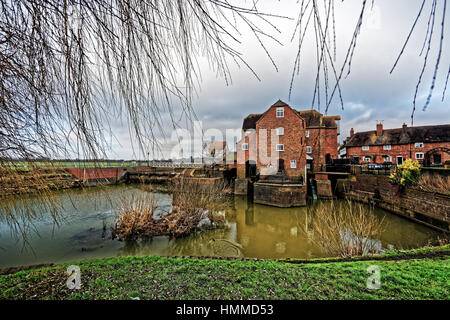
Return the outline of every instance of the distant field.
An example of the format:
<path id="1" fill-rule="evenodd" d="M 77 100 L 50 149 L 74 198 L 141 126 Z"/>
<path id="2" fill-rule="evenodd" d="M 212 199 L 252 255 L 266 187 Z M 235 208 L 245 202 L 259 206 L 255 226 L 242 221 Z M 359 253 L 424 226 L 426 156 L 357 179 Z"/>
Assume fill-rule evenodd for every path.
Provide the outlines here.
<path id="1" fill-rule="evenodd" d="M 104 161 L 94 162 L 74 161 L 70 162 L 60 161 L 38 161 L 34 162 L 18 161 L 1 162 L 1 166 L 19 169 L 24 169 L 26 170 L 33 166 L 37 167 L 46 168 L 82 168 L 115 167 L 133 167 L 144 166 L 148 165 L 148 162 L 131 161 L 115 162 L 117 161 L 112 162 Z"/>

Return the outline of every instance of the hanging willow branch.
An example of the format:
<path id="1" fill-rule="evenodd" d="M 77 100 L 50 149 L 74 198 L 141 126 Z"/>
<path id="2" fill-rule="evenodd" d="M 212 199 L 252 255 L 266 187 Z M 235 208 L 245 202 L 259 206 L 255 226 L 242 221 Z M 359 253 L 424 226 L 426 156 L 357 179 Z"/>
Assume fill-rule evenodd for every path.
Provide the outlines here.
<path id="1" fill-rule="evenodd" d="M 292 39 L 298 35 L 298 48 L 291 77 L 289 92 L 289 98 L 292 93 L 295 76 L 299 76 L 301 58 L 303 54 L 303 48 L 305 37 L 309 32 L 314 34 L 313 41 L 316 48 L 315 81 L 311 108 L 317 107 L 320 111 L 321 101 L 325 101 L 325 114 L 337 93 L 339 97 L 339 104 L 343 109 L 343 102 L 340 84 L 343 76 L 347 77 L 350 73 L 357 43 L 367 8 L 367 0 L 361 0 L 361 8 L 356 18 L 356 24 L 344 57 L 343 61 L 338 63 L 336 59 L 336 25 L 340 24 L 336 19 L 334 1 L 308 0 L 301 0 L 299 15 Z M 423 110 L 426 110 L 431 100 L 436 83 L 438 70 L 442 58 L 447 1 L 423 0 L 419 5 L 419 9 L 403 45 L 390 71 L 391 74 L 398 65 L 417 26 L 420 19 L 427 7 L 427 3 L 432 3 L 429 10 L 426 34 L 420 54 L 421 55 L 427 47 L 413 99 L 413 109 L 411 117 L 413 121 L 417 98 L 423 79 L 431 49 L 436 46 L 433 35 L 437 28 L 440 33 L 435 60 L 433 74 Z M 450 72 L 449 68 L 445 82 L 442 99 L 444 99 Z M 435 21 L 439 15 L 441 19 L 440 28 Z M 371 0 L 372 9 L 375 1 Z"/>
<path id="2" fill-rule="evenodd" d="M 107 137 L 114 136 L 111 123 L 124 120 L 141 150 L 148 142 L 154 142 L 156 135 L 169 127 L 175 127 L 182 118 L 190 120 L 194 117 L 191 100 L 198 84 L 198 57 L 205 57 L 213 69 L 229 83 L 231 76 L 228 64 L 229 60 L 243 65 L 256 74 L 235 47 L 240 43 L 241 28 L 246 27 L 253 33 L 273 63 L 273 59 L 264 44 L 265 39 L 273 40 L 272 32 L 279 32 L 268 19 L 276 16 L 259 12 L 254 1 L 248 7 L 231 5 L 228 1 L 214 0 L 115 0 L 14 1 L 0 0 L 0 159 L 81 155 L 84 159 L 105 157 L 110 141 Z M 169 123 L 163 116 L 169 114 Z"/>
<path id="3" fill-rule="evenodd" d="M 300 6 L 300 11 L 293 37 L 298 33 L 298 49 L 291 78 L 289 93 L 289 98 L 291 95 L 295 76 L 299 74 L 300 68 L 300 62 L 305 36 L 310 29 L 316 35 L 313 39 L 316 49 L 316 76 L 312 102 L 312 108 L 317 107 L 320 111 L 321 103 L 321 95 L 325 94 L 325 114 L 337 92 L 341 107 L 343 110 L 343 101 L 340 83 L 347 68 L 346 76 L 350 75 L 352 61 L 356 47 L 358 38 L 362 24 L 364 15 L 367 9 L 367 0 L 363 0 L 361 9 L 352 36 L 351 40 L 346 52 L 345 58 L 339 70 L 336 60 L 336 25 L 334 1 L 306 0 L 302 0 Z"/>

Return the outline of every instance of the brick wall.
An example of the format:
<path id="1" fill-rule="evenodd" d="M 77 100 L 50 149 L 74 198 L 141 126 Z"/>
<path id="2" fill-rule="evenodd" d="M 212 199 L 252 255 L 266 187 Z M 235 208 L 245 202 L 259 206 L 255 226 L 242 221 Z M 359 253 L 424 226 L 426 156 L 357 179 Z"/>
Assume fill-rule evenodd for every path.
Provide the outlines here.
<path id="1" fill-rule="evenodd" d="M 89 180 L 110 179 L 116 179 L 120 177 L 122 173 L 122 168 L 67 168 L 66 170 L 73 175 L 78 179 L 83 180 Z"/>
<path id="2" fill-rule="evenodd" d="M 313 158 L 313 170 L 320 170 L 326 163 L 326 155 L 329 154 L 331 159 L 338 159 L 338 149 L 337 128 L 306 128 L 309 132 L 309 138 L 306 138 L 306 144 L 312 148 L 312 153 L 308 154 Z"/>
<path id="3" fill-rule="evenodd" d="M 258 133 L 263 129 L 267 130 L 266 135 L 258 134 L 257 139 L 259 145 L 267 143 L 267 156 L 276 161 L 278 157 L 284 160 L 284 165 L 285 171 L 288 176 L 296 176 L 303 175 L 306 162 L 305 125 L 304 120 L 294 111 L 288 106 L 284 106 L 284 118 L 276 118 L 276 111 L 277 107 L 272 106 L 256 124 L 256 130 Z M 276 137 L 278 137 L 278 144 L 284 144 L 284 151 L 280 152 L 276 152 L 276 145 L 272 145 L 271 140 L 271 136 L 275 139 L 274 144 L 276 144 Z M 267 161 L 262 161 L 261 157 L 258 157 L 257 166 L 262 167 L 267 166 Z M 284 135 L 276 136 L 276 129 L 280 127 L 284 128 Z M 296 160 L 296 168 L 291 168 L 291 160 Z"/>
<path id="4" fill-rule="evenodd" d="M 262 182 L 258 182 L 254 184 L 254 202 L 256 203 L 280 207 L 287 207 L 306 206 L 306 185 L 290 184 L 266 183 Z"/>
<path id="5" fill-rule="evenodd" d="M 276 105 L 269 108 L 261 119 L 256 123 L 256 130 L 244 137 L 237 145 L 237 175 L 240 179 L 245 177 L 245 165 L 246 161 L 255 161 L 261 176 L 267 175 L 276 174 L 278 167 L 278 159 L 283 159 L 285 172 L 289 176 L 298 176 L 303 175 L 306 162 L 306 152 L 304 120 L 287 105 L 283 107 L 284 109 L 284 118 L 276 118 Z M 284 151 L 280 152 L 276 151 L 276 144 L 284 144 Z M 284 134 L 278 136 L 275 131 L 280 127 L 284 128 Z M 296 168 L 291 168 L 291 160 L 296 160 Z M 242 144 L 248 143 L 248 150 L 242 150 Z"/>
<path id="6" fill-rule="evenodd" d="M 340 190 L 343 191 L 343 195 L 351 199 L 369 203 L 373 203 L 382 208 L 428 225 L 434 226 L 443 230 L 449 231 L 450 216 L 450 196 L 441 194 L 422 191 L 414 188 L 408 188 L 401 190 L 398 186 L 390 184 L 388 177 L 371 175 L 359 174 L 352 180 L 346 180 Z M 338 185 L 342 185 L 343 181 L 340 181 Z"/>

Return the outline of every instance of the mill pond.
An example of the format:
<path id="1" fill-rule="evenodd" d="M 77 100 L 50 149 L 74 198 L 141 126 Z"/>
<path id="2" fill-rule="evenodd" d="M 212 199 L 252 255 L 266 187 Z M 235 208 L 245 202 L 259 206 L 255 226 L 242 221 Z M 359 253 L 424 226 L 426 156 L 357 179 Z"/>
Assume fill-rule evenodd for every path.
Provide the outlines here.
<path id="1" fill-rule="evenodd" d="M 304 259 L 328 256 L 308 239 L 308 219 L 311 219 L 311 206 L 295 208 L 278 208 L 250 203 L 245 196 L 234 196 L 227 212 L 225 228 L 196 232 L 184 238 L 172 239 L 165 237 L 155 237 L 151 240 L 131 242 L 112 240 L 111 227 L 115 224 L 117 202 L 120 197 L 128 197 L 146 192 L 137 186 L 129 185 L 121 185 L 81 190 L 74 189 L 55 193 L 55 199 L 60 207 L 56 219 L 48 207 L 42 205 L 38 198 L 33 196 L 26 196 L 16 199 L 4 199 L 2 205 L 11 208 L 15 211 L 15 218 L 4 214 L 0 218 L 0 268 L 47 263 L 60 263 L 87 259 L 129 255 L 196 256 L 209 256 L 267 258 L 275 259 L 292 258 Z M 380 249 L 409 249 L 423 246 L 438 237 L 441 233 L 380 209 L 375 208 L 374 212 L 381 220 L 384 216 L 384 229 L 380 237 L 372 240 L 377 242 Z M 159 206 L 155 214 L 160 216 L 171 210 L 172 199 L 170 194 L 154 192 Z M 27 213 L 31 206 L 35 214 L 31 215 Z"/>

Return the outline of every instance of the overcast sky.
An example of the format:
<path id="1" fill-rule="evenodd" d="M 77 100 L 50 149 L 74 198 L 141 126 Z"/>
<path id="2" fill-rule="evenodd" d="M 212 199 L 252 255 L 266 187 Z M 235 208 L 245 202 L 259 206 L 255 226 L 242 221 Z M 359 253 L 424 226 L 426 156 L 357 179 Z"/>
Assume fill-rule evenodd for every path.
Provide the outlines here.
<path id="1" fill-rule="evenodd" d="M 374 130 L 377 120 L 382 120 L 385 128 L 400 127 L 404 121 L 411 126 L 412 101 L 416 85 L 423 63 L 423 55 L 419 56 L 426 32 L 428 13 L 431 7 L 431 1 L 427 1 L 424 12 L 408 45 L 406 51 L 393 74 L 389 72 L 400 50 L 420 7 L 422 0 L 375 0 L 373 8 L 368 10 L 361 30 L 353 60 L 351 74 L 341 82 L 345 110 L 342 110 L 338 99 L 334 99 L 327 115 L 340 115 L 342 119 L 340 142 L 347 137 L 352 126 L 357 131 Z M 259 2 L 261 11 L 290 17 L 294 19 L 271 19 L 282 34 L 272 32 L 283 45 L 265 39 L 265 44 L 273 57 L 278 68 L 277 72 L 265 53 L 248 31 L 242 30 L 242 45 L 235 45 L 243 54 L 246 60 L 258 74 L 260 82 L 247 69 L 239 68 L 231 63 L 232 81 L 229 85 L 205 64 L 201 63 L 202 78 L 200 83 L 201 87 L 194 101 L 195 111 L 204 129 L 215 128 L 222 130 L 229 128 L 240 128 L 244 117 L 251 113 L 261 113 L 280 98 L 296 109 L 311 109 L 315 76 L 315 49 L 312 38 L 308 38 L 304 48 L 300 73 L 295 79 L 292 95 L 289 100 L 289 86 L 298 44 L 295 39 L 290 42 L 300 7 L 296 0 L 265 0 Z M 418 109 L 415 114 L 414 125 L 450 124 L 450 87 L 443 102 L 441 100 L 445 79 L 450 62 L 450 54 L 448 36 L 444 44 L 434 95 L 427 110 L 423 113 L 422 109 L 429 91 L 439 43 L 441 15 L 443 1 L 438 1 L 435 33 L 433 39 L 434 43 L 418 98 Z M 362 1 L 348 0 L 342 2 L 336 0 L 337 66 L 341 66 L 361 8 Z M 119 142 L 113 144 L 111 158 L 127 159 L 144 157 L 135 150 L 134 155 L 129 140 L 128 129 L 117 124 L 116 135 Z M 447 15 L 445 32 L 449 34 L 450 14 L 447 9 Z M 163 149 L 169 149 L 174 143 L 166 145 Z M 322 106 L 320 111 L 325 112 Z"/>

